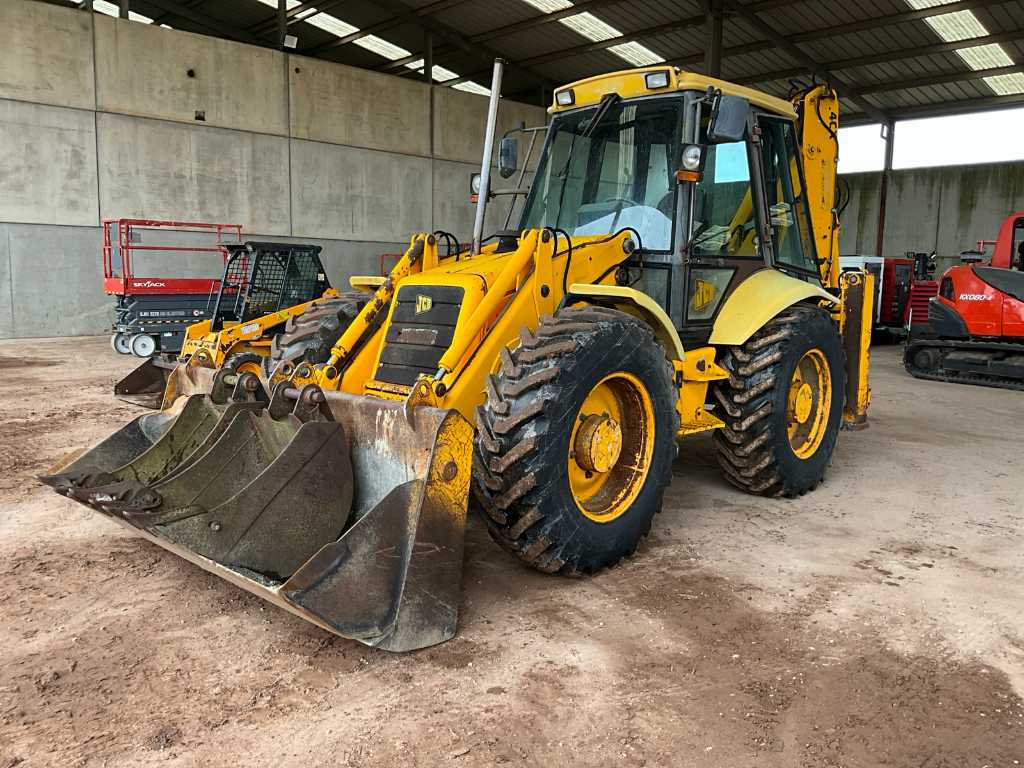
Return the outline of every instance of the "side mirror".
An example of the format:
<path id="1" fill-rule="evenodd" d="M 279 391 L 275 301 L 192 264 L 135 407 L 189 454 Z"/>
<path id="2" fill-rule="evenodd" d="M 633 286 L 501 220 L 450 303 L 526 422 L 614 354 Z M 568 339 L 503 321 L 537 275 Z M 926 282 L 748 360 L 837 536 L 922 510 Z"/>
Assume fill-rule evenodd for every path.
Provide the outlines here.
<path id="1" fill-rule="evenodd" d="M 715 100 L 707 133 L 709 143 L 715 144 L 741 141 L 745 138 L 750 107 L 748 100 L 742 97 L 720 94 Z"/>
<path id="2" fill-rule="evenodd" d="M 501 139 L 499 146 L 499 156 L 498 160 L 499 172 L 502 178 L 510 178 L 518 169 L 518 141 L 517 137 L 507 136 Z"/>

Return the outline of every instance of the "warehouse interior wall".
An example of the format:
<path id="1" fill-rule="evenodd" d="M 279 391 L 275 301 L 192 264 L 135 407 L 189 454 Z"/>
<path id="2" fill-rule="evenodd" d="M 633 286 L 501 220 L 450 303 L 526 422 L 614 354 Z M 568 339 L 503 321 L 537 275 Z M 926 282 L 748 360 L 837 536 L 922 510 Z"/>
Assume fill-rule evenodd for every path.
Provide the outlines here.
<path id="1" fill-rule="evenodd" d="M 113 299 L 101 292 L 101 220 L 121 217 L 240 223 L 246 239 L 317 243 L 333 284 L 344 285 L 351 274 L 378 274 L 381 254 L 404 250 L 412 233 L 441 228 L 468 242 L 474 223 L 468 177 L 480 167 L 487 98 L 366 70 L 28 0 L 0 1 L 0 26 L 8 43 L 0 47 L 0 338 L 101 334 L 111 326 Z M 548 118 L 543 108 L 502 100 L 497 135 L 519 124 L 540 125 Z M 485 232 L 502 229 L 510 198 L 499 196 L 489 208 Z M 182 260 L 184 275 L 206 268 L 201 262 Z"/>
<path id="2" fill-rule="evenodd" d="M 487 99 L 473 94 L 314 59 L 27 0 L 1 0 L 0 25 L 8 43 L 0 47 L 0 338 L 104 333 L 110 325 L 113 300 L 101 292 L 101 219 L 127 217 L 241 223 L 247 238 L 320 243 L 332 282 L 342 285 L 351 274 L 378 273 L 380 254 L 403 250 L 412 232 L 442 228 L 468 241 L 473 219 L 468 180 L 480 163 Z M 994 164 L 891 171 L 882 256 L 901 256 L 907 251 L 938 251 L 941 270 L 980 238 L 993 237 L 1003 216 L 1024 208 L 1024 165 Z M 844 175 L 850 194 L 842 219 L 840 247 L 842 254 L 875 254 L 878 222 L 879 173 Z M 537 125 L 547 121 L 544 109 L 503 100 L 499 110 L 498 134 L 518 124 Z M 509 198 L 500 196 L 488 210 L 487 233 L 502 228 Z M 207 267 L 183 263 L 189 273 Z"/>
<path id="3" fill-rule="evenodd" d="M 900 257 L 910 251 L 936 253 L 938 274 L 959 261 L 960 252 L 975 248 L 980 239 L 994 239 L 1003 220 L 1013 212 L 1024 209 L 1024 163 L 994 163 L 990 164 L 919 168 L 890 171 L 881 256 Z M 876 255 L 881 177 L 879 172 L 846 174 L 840 179 L 849 187 L 849 202 L 841 216 L 840 250 L 843 255 Z"/>

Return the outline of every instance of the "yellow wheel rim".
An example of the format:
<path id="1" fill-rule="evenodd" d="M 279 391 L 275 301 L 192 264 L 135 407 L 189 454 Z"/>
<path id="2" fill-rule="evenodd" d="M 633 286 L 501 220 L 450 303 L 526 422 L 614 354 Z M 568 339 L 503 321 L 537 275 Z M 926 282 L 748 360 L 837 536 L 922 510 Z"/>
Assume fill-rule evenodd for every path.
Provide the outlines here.
<path id="1" fill-rule="evenodd" d="M 610 522 L 626 512 L 638 496 L 645 482 L 653 454 L 655 433 L 653 404 L 646 388 L 638 378 L 626 372 L 617 372 L 603 378 L 587 395 L 578 413 L 570 435 L 568 455 L 568 474 L 571 491 L 578 508 L 588 518 L 600 523 Z"/>
<path id="2" fill-rule="evenodd" d="M 827 428 L 831 406 L 831 376 L 828 362 L 821 350 L 813 349 L 805 353 L 795 368 L 789 387 L 787 413 L 787 429 L 790 445 L 797 458 L 806 459 L 813 455 L 822 443 Z"/>
<path id="3" fill-rule="evenodd" d="M 252 361 L 245 361 L 236 368 L 236 374 L 247 373 L 253 373 L 257 375 L 262 375 L 261 365 L 259 363 Z"/>

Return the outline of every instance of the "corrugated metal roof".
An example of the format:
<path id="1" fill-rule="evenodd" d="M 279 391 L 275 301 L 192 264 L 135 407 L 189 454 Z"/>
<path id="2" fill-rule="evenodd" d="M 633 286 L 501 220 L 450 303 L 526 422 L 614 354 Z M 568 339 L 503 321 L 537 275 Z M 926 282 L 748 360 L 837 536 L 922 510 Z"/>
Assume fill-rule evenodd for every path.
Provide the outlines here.
<path id="1" fill-rule="evenodd" d="M 983 42 L 998 42 L 1014 70 L 1024 73 L 1024 0 L 947 0 L 941 8 L 915 11 L 915 0 L 734 0 L 724 20 L 722 76 L 784 97 L 792 78 L 805 81 L 827 70 L 847 87 L 842 108 L 853 120 L 916 115 L 1024 103 L 1024 93 L 998 95 L 954 49 L 973 42 L 948 43 L 940 29 L 922 17 L 952 12 L 971 13 L 987 32 Z M 708 36 L 702 19 L 704 0 L 363 0 L 287 0 L 301 11 L 313 7 L 418 57 L 423 53 L 427 29 L 432 33 L 435 64 L 488 86 L 490 59 L 498 54 L 510 61 L 503 90 L 507 96 L 533 102 L 559 84 L 631 65 L 623 56 L 640 55 L 658 58 L 703 73 Z M 276 36 L 275 9 L 257 0 L 158 0 L 131 1 L 132 9 L 180 29 L 273 46 Z M 367 39 L 329 46 L 339 38 L 307 21 L 296 20 L 288 30 L 299 38 L 298 52 L 361 67 L 417 75 L 377 53 Z M 72 0 L 47 0 L 64 4 Z"/>

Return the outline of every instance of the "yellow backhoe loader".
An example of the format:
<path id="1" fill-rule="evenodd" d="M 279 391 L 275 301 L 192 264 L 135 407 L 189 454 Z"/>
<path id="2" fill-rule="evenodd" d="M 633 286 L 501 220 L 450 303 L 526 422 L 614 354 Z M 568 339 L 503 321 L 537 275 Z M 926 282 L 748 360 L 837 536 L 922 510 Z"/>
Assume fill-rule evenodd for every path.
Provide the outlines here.
<path id="1" fill-rule="evenodd" d="M 148 407 L 168 407 L 179 395 L 208 393 L 213 371 L 223 368 L 233 372 L 264 373 L 265 362 L 271 355 L 292 361 L 321 362 L 327 358 L 336 339 L 369 298 L 365 293 L 352 291 L 343 293 L 331 287 L 319 256 L 321 248 L 315 245 L 249 241 L 225 246 L 229 253 L 217 294 L 211 297 L 211 318 L 188 326 L 179 355 L 152 357 L 115 384 L 114 393 L 120 399 Z"/>
<path id="2" fill-rule="evenodd" d="M 789 101 L 663 65 L 589 78 L 556 90 L 546 137 L 517 230 L 483 238 L 484 208 L 491 197 L 490 164 L 502 69 L 495 66 L 480 175 L 471 183 L 478 196 L 472 248 L 462 252 L 447 232 L 415 234 L 403 256 L 320 363 L 279 359 L 269 370 L 212 372 L 208 394 L 179 397 L 160 412 L 143 416 L 43 481 L 165 548 L 336 634 L 396 652 L 443 642 L 456 632 L 465 520 L 470 490 L 493 538 L 510 553 L 542 572 L 592 574 L 633 553 L 660 507 L 680 438 L 712 431 L 725 478 L 742 490 L 761 495 L 798 496 L 822 483 L 842 426 L 866 425 L 871 277 L 839 270 L 835 198 L 838 114 L 837 94 L 824 85 L 809 87 Z M 516 135 L 501 139 L 499 168 L 506 179 L 519 167 Z"/>

